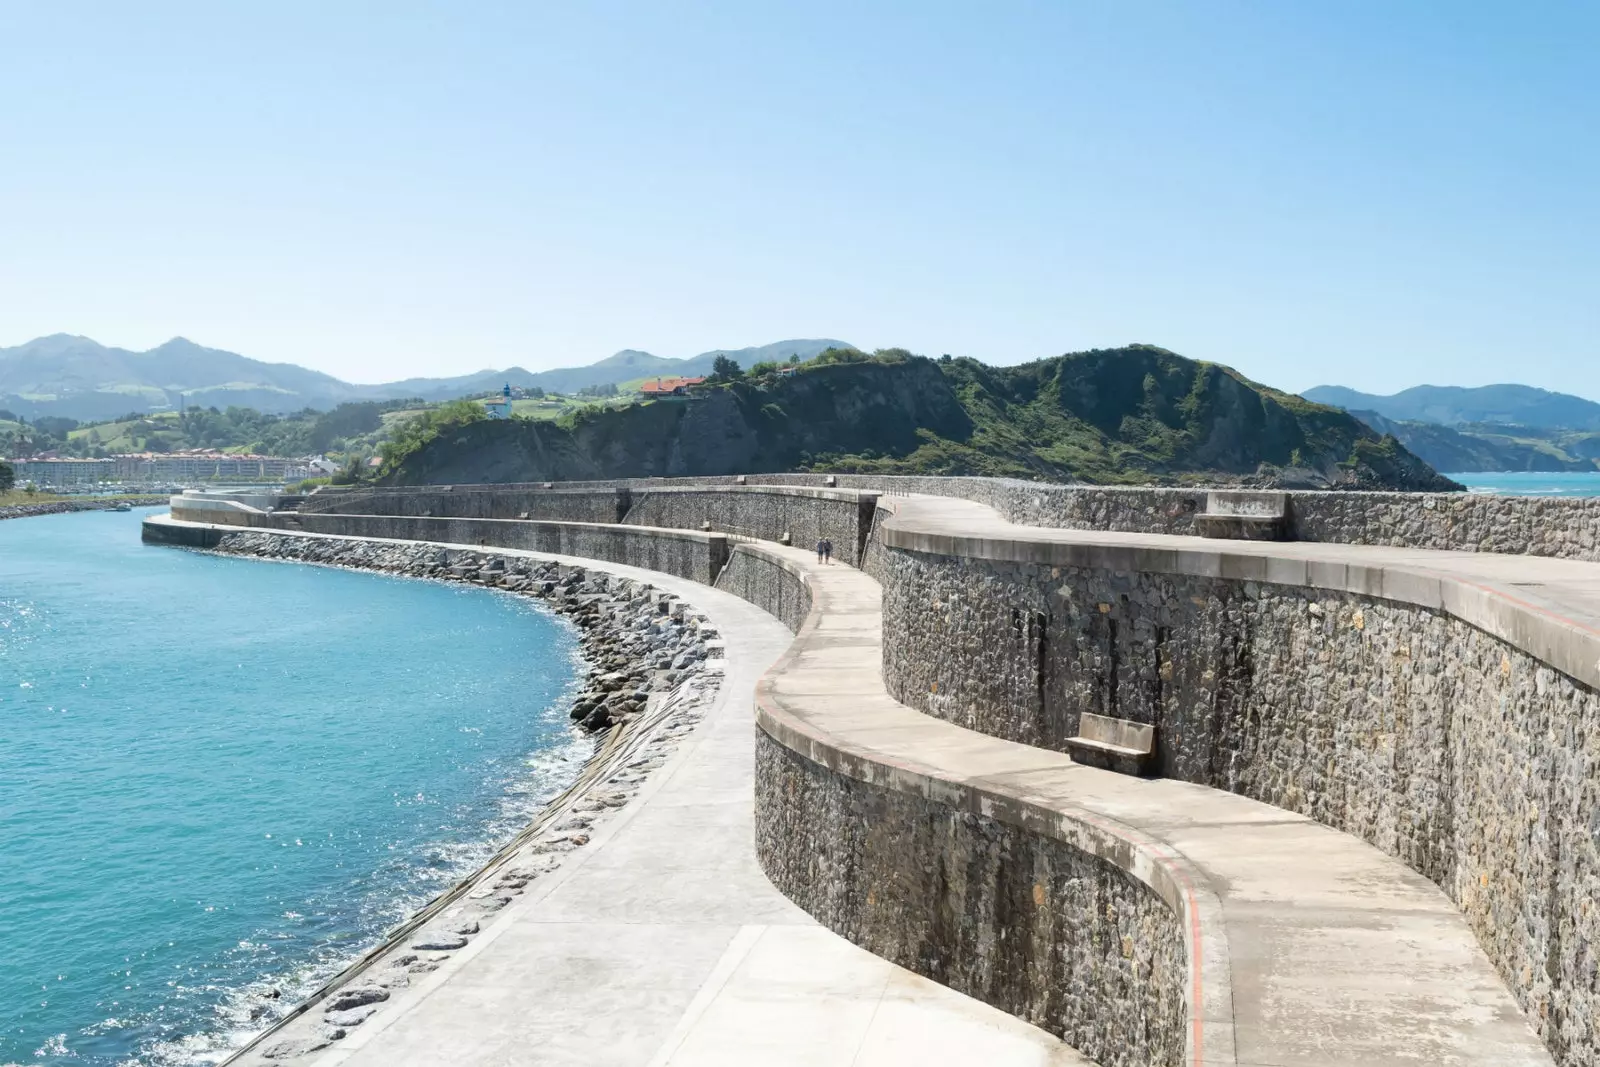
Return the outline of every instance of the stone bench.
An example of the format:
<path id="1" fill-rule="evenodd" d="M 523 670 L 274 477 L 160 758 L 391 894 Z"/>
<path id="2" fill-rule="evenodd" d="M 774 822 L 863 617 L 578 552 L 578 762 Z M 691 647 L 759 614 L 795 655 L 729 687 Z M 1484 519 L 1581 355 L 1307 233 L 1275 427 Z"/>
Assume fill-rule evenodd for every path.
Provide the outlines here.
<path id="1" fill-rule="evenodd" d="M 1079 735 L 1067 740 L 1070 756 L 1075 762 L 1127 774 L 1142 775 L 1152 760 L 1154 754 L 1155 726 L 1089 713 L 1080 715 Z"/>
<path id="2" fill-rule="evenodd" d="M 1195 516 L 1196 529 L 1200 536 L 1211 538 L 1276 541 L 1287 539 L 1289 496 L 1285 492 L 1224 490 L 1208 492 L 1205 512 Z"/>

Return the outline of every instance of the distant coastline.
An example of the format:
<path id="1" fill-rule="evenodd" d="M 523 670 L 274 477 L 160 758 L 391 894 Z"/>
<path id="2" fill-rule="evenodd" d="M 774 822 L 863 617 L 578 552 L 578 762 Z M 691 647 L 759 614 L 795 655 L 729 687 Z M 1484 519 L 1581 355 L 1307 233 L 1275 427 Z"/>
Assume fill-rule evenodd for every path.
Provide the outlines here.
<path id="1" fill-rule="evenodd" d="M 126 503 L 132 506 L 153 506 L 166 503 L 170 496 L 164 494 L 75 500 L 66 500 L 0 505 L 0 520 L 76 512 L 112 510 L 119 503 Z"/>

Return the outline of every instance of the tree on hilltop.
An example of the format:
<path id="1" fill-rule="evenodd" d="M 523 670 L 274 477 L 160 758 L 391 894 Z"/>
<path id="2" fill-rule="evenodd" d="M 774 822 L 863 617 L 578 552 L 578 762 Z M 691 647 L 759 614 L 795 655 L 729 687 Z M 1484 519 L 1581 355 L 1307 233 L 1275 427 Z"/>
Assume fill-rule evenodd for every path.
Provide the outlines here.
<path id="1" fill-rule="evenodd" d="M 727 382 L 737 380 L 743 377 L 744 373 L 739 363 L 727 355 L 719 355 L 713 360 L 711 380 L 715 382 Z"/>

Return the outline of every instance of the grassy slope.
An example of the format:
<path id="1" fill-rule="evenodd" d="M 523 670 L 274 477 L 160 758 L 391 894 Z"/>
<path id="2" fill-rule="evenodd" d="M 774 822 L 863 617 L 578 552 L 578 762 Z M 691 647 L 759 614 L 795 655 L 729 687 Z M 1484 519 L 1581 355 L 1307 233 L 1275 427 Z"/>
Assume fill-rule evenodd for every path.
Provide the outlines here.
<path id="1" fill-rule="evenodd" d="M 68 439 L 75 441 L 89 441 L 92 435 L 97 435 L 99 446 L 111 453 L 139 451 L 134 438 L 144 438 L 152 435 L 175 439 L 178 435 L 178 414 L 174 412 L 159 412 L 140 419 L 107 423 L 75 429 L 69 432 Z"/>
<path id="2" fill-rule="evenodd" d="M 1249 476 L 1266 467 L 1310 469 L 1327 478 L 1350 473 L 1383 480 L 1414 461 L 1394 442 L 1368 437 L 1366 428 L 1341 411 L 1254 383 L 1223 366 L 1189 360 L 1150 345 L 1069 355 L 1001 369 L 965 359 L 939 363 L 974 427 L 964 440 L 925 434 L 922 446 L 905 455 L 829 455 L 818 458 L 817 469 L 933 473 L 962 473 L 1074 479 L 1103 483 L 1206 481 L 1218 475 Z"/>
<path id="3" fill-rule="evenodd" d="M 598 409 L 624 407 L 639 400 L 638 396 L 625 395 L 603 399 L 555 394 L 549 394 L 543 399 L 516 399 L 512 401 L 514 416 L 539 420 L 553 420 L 572 415 L 584 409 Z"/>
<path id="4" fill-rule="evenodd" d="M 704 399 L 583 410 L 534 434 L 528 424 L 478 428 L 467 438 L 427 446 L 395 476 L 402 481 L 497 480 L 801 469 L 840 471 L 999 475 L 1108 483 L 1243 481 L 1312 485 L 1336 482 L 1390 488 L 1452 488 L 1392 439 L 1379 436 L 1347 413 L 1252 383 L 1225 367 L 1189 360 L 1149 345 L 1069 355 L 1001 369 L 967 359 L 935 362 L 902 354 L 809 364 L 793 378 L 768 377 L 712 389 Z"/>

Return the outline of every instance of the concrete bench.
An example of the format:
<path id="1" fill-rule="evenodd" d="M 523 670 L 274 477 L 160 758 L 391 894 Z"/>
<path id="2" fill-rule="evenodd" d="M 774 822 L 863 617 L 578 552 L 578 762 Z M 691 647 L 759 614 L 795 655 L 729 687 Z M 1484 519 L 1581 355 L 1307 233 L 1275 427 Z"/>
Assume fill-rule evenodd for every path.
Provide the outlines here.
<path id="1" fill-rule="evenodd" d="M 1197 531 L 1201 537 L 1272 541 L 1285 540 L 1288 532 L 1288 494 L 1283 492 L 1225 490 L 1208 492 L 1205 512 L 1195 516 Z"/>
<path id="2" fill-rule="evenodd" d="M 1069 753 L 1074 762 L 1127 774 L 1142 775 L 1154 757 L 1155 726 L 1084 712 L 1080 717 L 1079 735 L 1068 739 Z"/>

